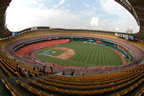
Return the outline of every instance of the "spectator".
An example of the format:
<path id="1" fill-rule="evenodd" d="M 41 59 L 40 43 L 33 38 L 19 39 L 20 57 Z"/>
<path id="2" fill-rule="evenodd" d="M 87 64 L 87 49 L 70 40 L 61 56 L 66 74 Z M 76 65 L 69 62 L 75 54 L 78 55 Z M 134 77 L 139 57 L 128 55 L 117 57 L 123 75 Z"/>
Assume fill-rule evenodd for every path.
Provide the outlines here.
<path id="1" fill-rule="evenodd" d="M 43 71 L 45 74 L 46 70 L 46 66 L 43 66 Z"/>
<path id="2" fill-rule="evenodd" d="M 54 67 L 50 66 L 50 70 L 53 74 L 53 68 Z"/>

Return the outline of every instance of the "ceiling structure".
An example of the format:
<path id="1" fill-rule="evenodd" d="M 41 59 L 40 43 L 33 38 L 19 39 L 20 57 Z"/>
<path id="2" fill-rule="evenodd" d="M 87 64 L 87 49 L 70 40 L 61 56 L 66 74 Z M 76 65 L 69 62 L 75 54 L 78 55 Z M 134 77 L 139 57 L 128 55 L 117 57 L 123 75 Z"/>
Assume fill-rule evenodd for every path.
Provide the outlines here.
<path id="1" fill-rule="evenodd" d="M 136 35 L 136 36 L 139 41 L 143 41 L 144 39 L 144 0 L 114 0 L 117 2 L 127 9 L 135 18 L 140 28 L 140 30 Z M 5 38 L 12 35 L 11 34 L 11 33 L 7 28 L 5 21 L 6 15 L 5 17 L 7 7 L 8 7 L 11 1 L 12 0 L 0 0 L 0 38 Z"/>
<path id="2" fill-rule="evenodd" d="M 8 7 L 11 1 L 12 0 L 0 0 L 0 38 L 7 38 L 5 37 L 11 36 L 12 33 L 8 30 L 5 24 L 6 16 L 5 17 L 7 7 Z"/>
<path id="3" fill-rule="evenodd" d="M 138 26 L 139 24 L 140 30 L 136 35 L 137 39 L 141 41 L 143 41 L 144 39 L 144 0 L 114 0 L 117 2 L 127 9 L 135 18 L 137 22 Z"/>

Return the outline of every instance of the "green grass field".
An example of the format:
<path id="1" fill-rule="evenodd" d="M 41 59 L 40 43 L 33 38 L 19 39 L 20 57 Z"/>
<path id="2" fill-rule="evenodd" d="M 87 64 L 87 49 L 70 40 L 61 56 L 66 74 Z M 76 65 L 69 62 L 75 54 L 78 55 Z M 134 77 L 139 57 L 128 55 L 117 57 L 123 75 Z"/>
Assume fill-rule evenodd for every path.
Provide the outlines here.
<path id="1" fill-rule="evenodd" d="M 41 49 L 39 50 L 34 53 L 36 57 L 40 59 L 45 62 L 49 62 L 55 64 L 59 64 L 69 66 L 69 65 L 72 66 L 112 66 L 110 65 L 118 66 L 122 64 L 122 60 L 121 60 L 120 56 L 111 49 L 107 47 L 96 45 L 80 42 L 71 42 L 69 43 L 63 44 L 54 46 L 52 47 Z M 51 57 L 50 56 L 40 55 L 40 52 L 46 52 L 48 50 L 52 50 L 57 47 L 64 47 L 73 49 L 75 51 L 75 55 L 68 59 L 64 60 Z M 61 51 L 59 50 L 60 51 L 54 50 L 56 51 L 56 55 L 58 55 L 62 53 L 63 53 L 61 49 Z"/>

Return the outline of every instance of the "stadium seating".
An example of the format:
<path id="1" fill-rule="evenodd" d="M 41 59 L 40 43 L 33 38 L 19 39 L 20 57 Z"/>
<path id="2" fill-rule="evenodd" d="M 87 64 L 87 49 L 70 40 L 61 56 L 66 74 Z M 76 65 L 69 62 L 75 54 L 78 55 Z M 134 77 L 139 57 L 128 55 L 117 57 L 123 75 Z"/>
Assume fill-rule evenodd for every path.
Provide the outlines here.
<path id="1" fill-rule="evenodd" d="M 144 65 L 137 65 L 129 66 L 119 72 L 113 72 L 105 74 L 92 74 L 77 76 L 69 76 L 71 77 L 57 75 L 49 73 L 49 74 L 38 71 L 33 69 L 34 66 L 23 62 L 19 62 L 22 61 L 14 58 L 8 55 L 14 50 L 10 50 L 10 52 L 9 52 L 3 47 L 1 47 L 0 54 L 0 76 L 1 80 L 0 85 L 5 85 L 1 87 L 7 91 L 7 94 L 10 94 L 14 96 L 32 96 L 36 95 L 41 96 L 53 96 L 57 95 L 64 96 L 132 96 L 141 96 L 143 93 L 143 86 L 140 86 L 143 84 L 144 80 Z M 7 40 L 1 43 L 4 46 L 6 46 L 7 42 L 14 42 L 16 43 L 13 44 L 18 44 L 22 41 L 15 41 L 19 39 L 24 39 L 19 37 L 11 40 L 13 41 Z M 141 57 L 142 54 L 141 54 L 139 50 L 135 49 L 132 45 L 128 45 L 126 46 L 131 48 L 130 49 L 134 50 L 134 53 L 137 52 L 137 56 Z M 19 68 L 28 70 L 26 71 L 28 72 L 20 71 L 22 72 L 17 71 L 17 63 Z M 106 40 L 110 38 L 104 38 Z M 121 42 L 121 43 L 126 45 L 125 43 Z"/>

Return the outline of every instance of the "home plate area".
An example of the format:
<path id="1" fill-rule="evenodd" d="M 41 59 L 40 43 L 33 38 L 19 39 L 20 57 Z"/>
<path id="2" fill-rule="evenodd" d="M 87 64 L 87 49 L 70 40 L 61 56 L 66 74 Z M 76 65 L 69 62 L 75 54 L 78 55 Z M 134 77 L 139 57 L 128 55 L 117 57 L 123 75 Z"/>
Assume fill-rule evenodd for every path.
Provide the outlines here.
<path id="1" fill-rule="evenodd" d="M 54 48 L 50 50 L 45 50 L 39 53 L 38 55 L 45 56 L 49 56 L 55 58 L 61 59 L 65 60 L 63 59 L 68 59 L 72 57 L 75 53 L 73 49 L 62 47 L 57 47 L 55 48 Z"/>

